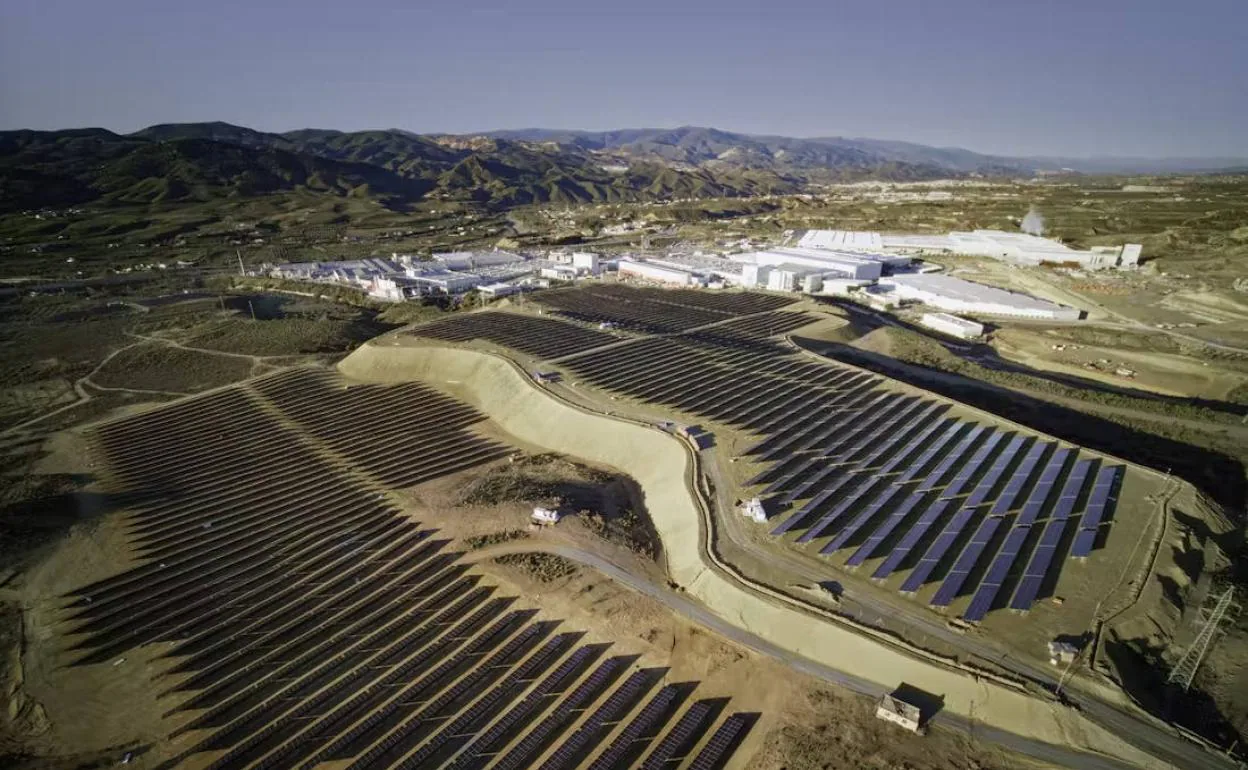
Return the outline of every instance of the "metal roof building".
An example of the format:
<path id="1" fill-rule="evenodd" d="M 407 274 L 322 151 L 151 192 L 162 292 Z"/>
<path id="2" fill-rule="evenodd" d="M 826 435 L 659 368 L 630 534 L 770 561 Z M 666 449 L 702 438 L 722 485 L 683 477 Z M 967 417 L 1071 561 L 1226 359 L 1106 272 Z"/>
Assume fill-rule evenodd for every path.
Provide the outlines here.
<path id="1" fill-rule="evenodd" d="M 929 306 L 953 312 L 1060 320 L 1078 320 L 1081 314 L 1079 310 L 1027 295 L 972 282 L 942 274 L 925 273 L 894 276 L 880 280 L 880 287 L 891 291 L 901 300 L 917 301 Z"/>

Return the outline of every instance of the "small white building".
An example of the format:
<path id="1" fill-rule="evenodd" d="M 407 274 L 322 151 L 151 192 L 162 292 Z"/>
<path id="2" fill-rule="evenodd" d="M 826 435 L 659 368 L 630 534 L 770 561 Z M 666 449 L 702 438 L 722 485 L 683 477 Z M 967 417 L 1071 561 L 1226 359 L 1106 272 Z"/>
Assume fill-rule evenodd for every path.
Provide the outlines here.
<path id="1" fill-rule="evenodd" d="M 531 516 L 531 520 L 535 523 L 541 526 L 548 526 L 557 524 L 561 517 L 559 512 L 554 509 L 538 506 L 533 509 Z"/>
<path id="2" fill-rule="evenodd" d="M 860 279 L 878 279 L 882 273 L 884 258 L 878 255 L 854 254 L 843 252 L 818 249 L 796 248 L 775 248 L 766 250 L 730 256 L 733 261 L 744 263 L 769 266 L 797 266 L 813 268 L 824 273 L 835 273 L 845 277 Z"/>
<path id="3" fill-rule="evenodd" d="M 596 253 L 584 252 L 574 252 L 571 256 L 571 265 L 579 271 L 594 276 L 599 275 L 600 271 L 599 258 Z"/>
<path id="4" fill-rule="evenodd" d="M 877 718 L 893 723 L 915 733 L 921 732 L 921 709 L 917 706 L 906 702 L 892 694 L 884 694 L 878 704 L 876 714 Z"/>
<path id="5" fill-rule="evenodd" d="M 520 286 L 506 283 L 495 283 L 477 287 L 478 291 L 483 295 L 492 299 L 504 297 L 513 294 L 518 293 L 522 290 Z"/>
<path id="6" fill-rule="evenodd" d="M 675 268 L 662 266 L 639 260 L 624 258 L 619 261 L 618 271 L 621 278 L 631 278 L 668 284 L 676 286 L 698 286 L 703 284 L 704 280 L 699 276 L 693 273 Z"/>
<path id="7" fill-rule="evenodd" d="M 577 277 L 578 273 L 576 268 L 570 265 L 557 264 L 540 268 L 539 274 L 541 277 L 555 280 L 574 281 Z"/>
<path id="8" fill-rule="evenodd" d="M 1049 656 L 1051 664 L 1056 665 L 1073 662 L 1077 657 L 1080 649 L 1073 644 L 1068 642 L 1055 640 L 1048 643 Z"/>
<path id="9" fill-rule="evenodd" d="M 984 331 L 983 324 L 946 313 L 924 313 L 920 320 L 921 325 L 951 336 L 957 337 L 961 339 L 974 339 L 983 335 Z"/>
<path id="10" fill-rule="evenodd" d="M 741 506 L 740 510 L 742 515 L 758 523 L 766 523 L 768 519 L 765 509 L 761 501 L 757 496 L 744 502 Z"/>
<path id="11" fill-rule="evenodd" d="M 742 264 L 742 274 L 741 285 L 745 288 L 756 288 L 760 286 L 767 286 L 771 268 L 772 267 L 751 263 Z"/>

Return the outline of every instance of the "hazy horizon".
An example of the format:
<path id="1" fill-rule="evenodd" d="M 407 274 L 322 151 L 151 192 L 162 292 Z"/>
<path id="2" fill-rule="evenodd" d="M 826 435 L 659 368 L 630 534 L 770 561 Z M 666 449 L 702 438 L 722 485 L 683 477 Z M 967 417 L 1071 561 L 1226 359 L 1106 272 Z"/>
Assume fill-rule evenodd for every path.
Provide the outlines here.
<path id="1" fill-rule="evenodd" d="M 152 124 L 219 121 L 275 132 L 308 127 L 348 131 L 395 127 L 418 133 L 470 134 L 530 127 L 593 131 L 691 125 L 749 134 L 815 138 L 862 137 L 1027 157 L 1242 158 L 1248 151 L 1248 54 L 1237 38 L 1248 23 L 1248 5 L 1234 0 L 1199 0 L 1182 6 L 1156 0 L 1095 0 L 1012 7 L 984 0 L 952 0 L 943 4 L 846 2 L 827 7 L 690 0 L 682 5 L 644 1 L 603 11 L 569 0 L 416 9 L 395 0 L 376 0 L 346 7 L 318 0 L 292 7 L 230 0 L 204 7 L 179 8 L 145 0 L 98 4 L 77 0 L 16 0 L 0 10 L 0 127 L 44 130 L 96 126 L 126 134 Z"/>

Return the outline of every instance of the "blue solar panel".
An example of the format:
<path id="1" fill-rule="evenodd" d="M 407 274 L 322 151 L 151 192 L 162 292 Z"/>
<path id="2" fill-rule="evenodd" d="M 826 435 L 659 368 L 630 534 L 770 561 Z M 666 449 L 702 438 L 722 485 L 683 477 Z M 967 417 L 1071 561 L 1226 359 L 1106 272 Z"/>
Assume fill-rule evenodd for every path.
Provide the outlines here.
<path id="1" fill-rule="evenodd" d="M 1049 518 L 1064 520 L 1068 518 L 1081 491 L 1087 476 L 1092 461 L 1084 459 L 1078 462 L 1066 480 L 1057 502 Z"/>
<path id="2" fill-rule="evenodd" d="M 983 551 L 1001 523 L 1000 518 L 985 518 L 970 541 L 959 556 L 953 567 L 930 602 L 931 606 L 948 606 L 957 595 Z"/>
<path id="3" fill-rule="evenodd" d="M 1097 530 L 1093 529 L 1084 529 L 1077 532 L 1070 553 L 1071 557 L 1085 557 L 1089 556 L 1094 546 L 1097 534 Z"/>
<path id="4" fill-rule="evenodd" d="M 1029 526 L 1016 526 L 1010 531 L 971 601 L 963 618 L 969 621 L 981 621 L 991 608 L 992 603 L 1012 566 L 1017 559 L 1023 543 L 1031 531 Z"/>
<path id="5" fill-rule="evenodd" d="M 1050 458 L 1041 476 L 1033 487 L 1016 522 L 1016 525 L 1029 525 L 1035 522 L 1040 512 L 1050 495 L 1056 478 L 1065 465 L 1071 453 L 1070 448 L 1059 448 Z"/>
<path id="6" fill-rule="evenodd" d="M 879 473 L 886 474 L 891 472 L 908 457 L 925 441 L 943 426 L 949 423 L 935 418 L 931 423 L 916 434 L 889 460 L 879 469 Z M 943 411 L 944 407 L 938 407 L 938 411 Z"/>
<path id="7" fill-rule="evenodd" d="M 942 497 L 955 497 L 959 495 L 969 480 L 992 453 L 1003 438 L 1005 434 L 994 432 L 984 442 L 958 472 L 942 493 Z"/>
<path id="8" fill-rule="evenodd" d="M 846 566 L 858 567 L 867 560 L 875 549 L 899 526 L 923 497 L 923 494 L 916 493 L 908 496 L 897 509 L 890 512 L 889 516 L 868 538 L 854 553 L 846 562 Z"/>
<path id="9" fill-rule="evenodd" d="M 976 424 L 959 443 L 928 475 L 918 488 L 918 491 L 928 491 L 935 487 L 952 466 L 966 453 L 977 438 L 986 430 L 990 431 L 994 430 Z"/>
<path id="10" fill-rule="evenodd" d="M 887 577 L 908 555 L 910 551 L 932 525 L 945 511 L 950 501 L 945 500 L 937 500 L 930 505 L 903 537 L 873 574 L 873 578 L 881 579 Z"/>
<path id="11" fill-rule="evenodd" d="M 819 552 L 826 554 L 833 553 L 844 545 L 863 525 L 877 514 L 883 506 L 887 504 L 900 490 L 894 483 L 887 487 L 861 512 L 827 544 Z"/>
<path id="12" fill-rule="evenodd" d="M 1034 602 L 1051 563 L 1068 522 L 1061 520 L 1051 520 L 1046 526 L 1009 606 L 1016 610 L 1027 610 Z"/>
<path id="13" fill-rule="evenodd" d="M 924 409 L 908 418 L 905 422 L 894 427 L 890 436 L 873 449 L 871 453 L 857 464 L 862 468 L 869 468 L 882 456 L 911 434 L 915 426 L 928 419 L 938 412 L 946 408 L 943 404 L 928 404 Z M 887 471 L 882 469 L 876 472 L 883 474 Z"/>
<path id="14" fill-rule="evenodd" d="M 994 462 L 978 483 L 967 500 L 963 502 L 964 507 L 975 507 L 983 503 L 1003 474 L 1005 469 L 1026 441 L 1027 437 L 1015 436 Z"/>
<path id="15" fill-rule="evenodd" d="M 929 446 L 925 448 L 923 452 L 911 462 L 898 478 L 898 483 L 903 483 L 915 477 L 938 452 L 962 430 L 964 423 L 953 417 L 941 423 L 946 427 Z"/>
<path id="16" fill-rule="evenodd" d="M 1003 515 L 1011 509 L 1021 490 L 1026 483 L 1039 460 L 1052 444 L 1048 443 L 1036 442 L 1016 469 L 991 510 L 991 514 L 995 516 Z"/>
<path id="17" fill-rule="evenodd" d="M 824 454 L 829 454 L 843 444 L 869 430 L 876 424 L 883 420 L 896 409 L 905 404 L 904 400 L 897 396 L 889 396 L 864 404 L 860 410 L 848 413 L 848 427 L 837 426 L 816 436 L 797 443 L 795 447 L 796 452 L 811 449 L 817 450 Z"/>
<path id="18" fill-rule="evenodd" d="M 910 574 L 903 583 L 900 590 L 904 592 L 913 592 L 918 590 L 928 578 L 939 562 L 945 555 L 962 530 L 972 517 L 973 511 L 963 508 L 953 515 L 946 525 L 924 554 L 920 562 Z"/>
<path id="19" fill-rule="evenodd" d="M 1106 512 L 1112 504 L 1112 497 L 1123 466 L 1102 466 L 1098 474 L 1080 523 L 1080 528 L 1086 530 L 1093 530 L 1099 526 Z"/>
<path id="20" fill-rule="evenodd" d="M 827 527 L 838 519 L 858 501 L 872 489 L 878 487 L 876 483 L 862 484 L 839 500 L 834 507 L 825 514 L 802 535 L 797 539 L 797 543 L 806 543 L 820 536 Z"/>

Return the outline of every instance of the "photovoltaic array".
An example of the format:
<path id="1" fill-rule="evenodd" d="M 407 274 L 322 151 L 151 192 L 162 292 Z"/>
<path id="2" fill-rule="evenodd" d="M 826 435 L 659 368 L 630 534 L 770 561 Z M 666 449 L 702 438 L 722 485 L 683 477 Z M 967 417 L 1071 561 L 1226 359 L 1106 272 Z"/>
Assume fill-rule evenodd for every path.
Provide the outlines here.
<path id="1" fill-rule="evenodd" d="M 580 379 L 608 391 L 677 410 L 761 436 L 746 455 L 766 467 L 749 483 L 758 485 L 770 511 L 781 515 L 773 533 L 816 544 L 823 555 L 846 552 L 845 567 L 866 569 L 879 581 L 901 572 L 901 591 L 911 594 L 939 582 L 930 603 L 949 608 L 959 597 L 971 596 L 963 617 L 976 622 L 1001 606 L 1024 611 L 1053 588 L 1066 557 L 1087 558 L 1104 537 L 1125 468 L 1080 456 L 1080 450 L 1016 431 L 950 416 L 947 403 L 886 389 L 878 377 L 829 361 L 814 360 L 773 339 L 818 319 L 765 303 L 771 296 L 601 286 L 544 293 L 536 299 L 572 321 L 601 322 L 661 334 L 560 355 L 557 362 Z M 741 313 L 714 323 L 709 314 Z"/>
<path id="2" fill-rule="evenodd" d="M 731 714 L 720 720 L 720 700 L 692 700 L 698 682 L 665 684 L 663 668 L 639 668 L 635 659 L 525 608 L 471 571 L 435 532 L 402 515 L 377 494 L 384 485 L 410 485 L 479 465 L 512 450 L 475 434 L 471 426 L 484 418 L 468 406 L 421 386 L 347 386 L 329 372 L 300 369 L 103 425 L 96 436 L 113 482 L 139 500 L 128 525 L 139 565 L 74 591 L 67 606 L 70 666 L 113 661 L 141 645 L 160 644 L 168 722 L 183 748 L 161 766 L 188 764 L 222 769 L 304 767 L 332 760 L 350 768 L 517 767 L 664 767 L 677 749 L 697 762 L 722 756 L 718 733 L 741 721 Z"/>

